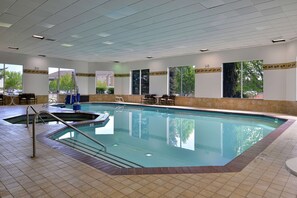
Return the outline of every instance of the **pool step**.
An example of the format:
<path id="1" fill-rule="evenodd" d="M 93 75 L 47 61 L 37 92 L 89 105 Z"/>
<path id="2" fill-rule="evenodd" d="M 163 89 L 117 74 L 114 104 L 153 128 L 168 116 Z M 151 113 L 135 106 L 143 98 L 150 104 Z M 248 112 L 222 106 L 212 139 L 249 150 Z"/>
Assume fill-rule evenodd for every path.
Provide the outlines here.
<path id="1" fill-rule="evenodd" d="M 97 148 L 78 141 L 76 139 L 68 138 L 64 138 L 66 139 L 57 140 L 57 141 L 73 148 L 87 154 L 104 161 L 121 168 L 140 168 L 144 167 L 136 163 L 129 161 L 125 159 L 112 154 L 104 151 Z"/>

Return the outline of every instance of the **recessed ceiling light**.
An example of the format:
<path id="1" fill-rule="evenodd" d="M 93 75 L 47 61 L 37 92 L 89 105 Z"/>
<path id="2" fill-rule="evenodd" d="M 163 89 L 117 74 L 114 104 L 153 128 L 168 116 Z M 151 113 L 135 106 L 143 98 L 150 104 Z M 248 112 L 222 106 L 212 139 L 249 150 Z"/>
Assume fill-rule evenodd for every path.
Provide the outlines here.
<path id="1" fill-rule="evenodd" d="M 201 52 L 205 52 L 210 50 L 209 49 L 200 49 Z"/>
<path id="2" fill-rule="evenodd" d="M 49 29 L 50 28 L 54 27 L 56 25 L 45 23 L 41 23 L 38 25 Z"/>
<path id="3" fill-rule="evenodd" d="M 61 44 L 61 46 L 66 47 L 72 47 L 74 45 L 70 44 L 68 44 L 64 43 L 66 44 Z"/>
<path id="4" fill-rule="evenodd" d="M 32 37 L 38 39 L 42 39 L 40 40 L 44 39 L 44 36 L 38 35 L 33 35 Z"/>
<path id="5" fill-rule="evenodd" d="M 104 44 L 111 45 L 115 43 L 111 42 L 112 41 L 106 41 L 102 43 Z"/>
<path id="6" fill-rule="evenodd" d="M 151 157 L 153 155 L 150 153 L 146 153 L 145 156 L 147 157 Z"/>
<path id="7" fill-rule="evenodd" d="M 96 34 L 101 37 L 107 37 L 111 35 L 107 33 L 98 33 L 100 34 Z"/>
<path id="8" fill-rule="evenodd" d="M 12 26 L 12 24 L 1 22 L 0 23 L 0 27 L 3 27 L 8 28 Z"/>
<path id="9" fill-rule="evenodd" d="M 20 49 L 17 47 L 8 46 L 9 49 L 18 50 Z"/>
<path id="10" fill-rule="evenodd" d="M 71 35 L 72 38 L 82 38 L 82 36 L 78 35 Z"/>
<path id="11" fill-rule="evenodd" d="M 274 39 L 273 38 L 272 43 L 285 42 L 285 39 L 280 38 L 278 39 Z"/>
<path id="12" fill-rule="evenodd" d="M 147 56 L 146 58 L 150 59 L 154 57 L 151 56 Z"/>

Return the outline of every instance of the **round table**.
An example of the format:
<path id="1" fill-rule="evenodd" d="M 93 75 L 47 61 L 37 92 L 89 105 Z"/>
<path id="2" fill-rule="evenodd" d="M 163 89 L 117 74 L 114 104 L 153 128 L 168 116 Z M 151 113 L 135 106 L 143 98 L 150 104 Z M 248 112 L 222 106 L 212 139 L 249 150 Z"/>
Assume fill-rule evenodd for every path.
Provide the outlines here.
<path id="1" fill-rule="evenodd" d="M 14 99 L 18 97 L 18 95 L 8 95 L 10 94 L 4 96 L 11 98 L 10 99 L 10 103 L 7 105 L 17 105 L 14 100 Z"/>

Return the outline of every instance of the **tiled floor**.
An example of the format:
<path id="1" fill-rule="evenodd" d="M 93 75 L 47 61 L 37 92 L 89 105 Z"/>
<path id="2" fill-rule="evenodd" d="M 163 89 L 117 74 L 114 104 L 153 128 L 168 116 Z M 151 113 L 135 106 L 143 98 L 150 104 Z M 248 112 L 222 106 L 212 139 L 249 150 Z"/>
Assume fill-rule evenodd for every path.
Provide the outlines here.
<path id="1" fill-rule="evenodd" d="M 37 141 L 37 157 L 31 160 L 32 150 L 32 140 L 30 136 L 30 131 L 23 125 L 10 125 L 0 120 L 0 197 L 116 197 L 201 197 L 250 197 L 254 198 L 261 197 L 297 197 L 297 177 L 290 174 L 285 168 L 285 161 L 290 158 L 297 156 L 297 122 L 294 123 L 258 156 L 251 162 L 241 172 L 225 173 L 177 174 L 130 175 L 112 176 L 91 167 L 44 145 Z M 12 107 L 0 107 L 0 118 L 5 118 L 13 115 L 25 113 L 25 106 L 14 106 Z M 53 128 L 57 129 L 63 126 L 59 125 L 37 125 L 38 132 L 41 133 Z M 297 119 L 297 117 L 287 116 L 283 116 L 290 119 Z M 37 109 L 41 109 L 40 105 Z"/>

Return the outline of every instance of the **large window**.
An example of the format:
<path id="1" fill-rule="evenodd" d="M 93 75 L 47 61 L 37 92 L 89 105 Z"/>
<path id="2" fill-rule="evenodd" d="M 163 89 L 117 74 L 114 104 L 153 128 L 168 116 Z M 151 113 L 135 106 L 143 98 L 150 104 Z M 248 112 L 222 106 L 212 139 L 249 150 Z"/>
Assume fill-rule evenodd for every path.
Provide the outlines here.
<path id="1" fill-rule="evenodd" d="M 189 96 L 194 96 L 195 86 L 195 67 L 193 66 L 180 66 L 178 67 L 169 67 L 169 93 L 170 95 Z"/>
<path id="2" fill-rule="evenodd" d="M 263 61 L 259 60 L 252 61 L 245 61 L 241 62 L 223 63 L 223 97 L 242 98 L 263 99 Z"/>
<path id="3" fill-rule="evenodd" d="M 139 95 L 149 94 L 149 69 L 146 69 L 142 70 L 133 70 L 132 73 L 132 94 L 137 95 L 141 94 Z"/>
<path id="4" fill-rule="evenodd" d="M 4 92 L 17 94 L 22 92 L 23 90 L 23 83 L 22 79 L 23 73 L 23 67 L 22 65 L 4 64 L 0 63 L 0 93 L 2 93 Z"/>
<path id="5" fill-rule="evenodd" d="M 96 71 L 96 94 L 114 94 L 114 72 L 112 71 Z"/>
<path id="6" fill-rule="evenodd" d="M 75 87 L 73 76 L 75 71 L 74 69 L 60 68 L 56 68 L 50 67 L 48 68 L 49 74 L 49 101 L 57 101 L 57 95 L 58 93 L 63 94 L 72 93 L 70 92 L 74 91 Z"/>

